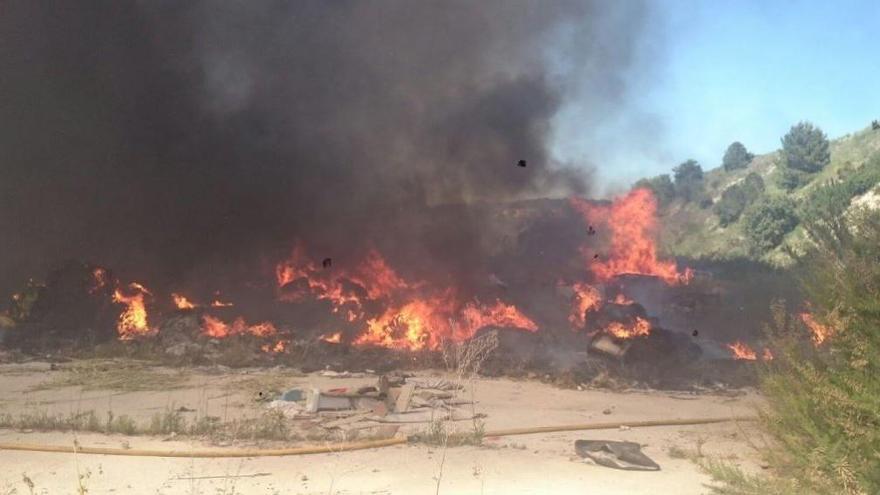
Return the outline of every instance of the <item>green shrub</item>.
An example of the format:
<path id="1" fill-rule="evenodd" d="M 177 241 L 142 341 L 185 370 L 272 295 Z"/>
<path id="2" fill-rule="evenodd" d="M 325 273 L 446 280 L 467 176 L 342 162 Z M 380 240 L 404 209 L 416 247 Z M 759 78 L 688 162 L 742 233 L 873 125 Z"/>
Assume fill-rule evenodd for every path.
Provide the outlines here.
<path id="1" fill-rule="evenodd" d="M 777 197 L 766 197 L 749 207 L 744 214 L 744 230 L 748 241 L 753 250 L 760 254 L 775 248 L 782 242 L 783 238 L 797 226 L 798 222 L 794 203 L 788 198 L 775 196 Z"/>
<path id="2" fill-rule="evenodd" d="M 663 207 L 673 200 L 675 196 L 675 187 L 669 175 L 664 174 L 648 179 L 642 179 L 635 183 L 633 189 L 642 188 L 646 188 L 651 190 L 654 194 L 659 206 Z"/>
<path id="3" fill-rule="evenodd" d="M 790 192 L 801 187 L 810 181 L 813 175 L 802 171 L 783 167 L 779 171 L 777 178 L 777 185 L 784 190 Z"/>
<path id="4" fill-rule="evenodd" d="M 723 157 L 722 164 L 724 170 L 729 171 L 737 169 L 745 168 L 754 157 L 753 153 L 749 153 L 744 145 L 737 141 L 729 145 Z"/>
<path id="5" fill-rule="evenodd" d="M 726 226 L 738 220 L 745 208 L 759 198 L 763 193 L 765 189 L 763 179 L 757 174 L 753 172 L 747 175 L 744 180 L 725 189 L 720 200 L 715 206 L 715 213 L 718 215 L 721 226 Z"/>
<path id="6" fill-rule="evenodd" d="M 823 131 L 809 122 L 801 122 L 791 127 L 788 133 L 781 139 L 783 163 L 788 168 L 809 173 L 814 173 L 823 169 L 830 161 L 829 141 Z"/>
<path id="7" fill-rule="evenodd" d="M 689 159 L 673 169 L 675 191 L 677 196 L 684 198 L 687 202 L 697 199 L 702 199 L 703 187 L 703 172 L 701 167 L 697 161 Z"/>
<path id="8" fill-rule="evenodd" d="M 830 217 L 811 225 L 809 234 L 816 242 L 814 249 L 804 261 L 804 285 L 815 319 L 831 329 L 831 336 L 815 348 L 805 336 L 809 334 L 798 319 L 786 317 L 781 307 L 776 310 L 777 318 L 769 333 L 776 358 L 771 362 L 762 379 L 762 386 L 770 407 L 766 425 L 776 439 L 776 448 L 769 452 L 771 463 L 778 467 L 778 476 L 798 480 L 804 493 L 837 494 L 880 494 L 880 343 L 880 214 L 860 212 L 853 221 L 856 227 L 840 228 Z"/>

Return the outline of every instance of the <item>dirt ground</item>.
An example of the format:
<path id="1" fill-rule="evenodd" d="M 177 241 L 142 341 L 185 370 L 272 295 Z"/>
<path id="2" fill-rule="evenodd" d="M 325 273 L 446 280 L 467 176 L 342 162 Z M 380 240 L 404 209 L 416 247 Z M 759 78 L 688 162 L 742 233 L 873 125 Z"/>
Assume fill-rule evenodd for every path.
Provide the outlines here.
<path id="1" fill-rule="evenodd" d="M 76 494 L 81 486 L 90 494 L 408 494 L 431 493 L 470 494 L 705 494 L 710 478 L 681 452 L 696 452 L 734 462 L 750 470 L 759 470 L 756 453 L 748 444 L 760 437 L 750 423 L 721 423 L 696 426 L 675 426 L 542 434 L 484 438 L 482 446 L 440 447 L 416 443 L 379 449 L 304 456 L 217 459 L 149 458 L 0 450 L 0 494 Z M 110 377 L 141 376 L 143 381 L 107 383 L 108 389 L 84 390 L 73 372 L 50 369 L 49 363 L 0 364 L 0 413 L 12 417 L 32 413 L 65 414 L 93 409 L 102 418 L 110 411 L 144 422 L 158 412 L 184 407 L 191 415 L 212 414 L 227 420 L 261 414 L 266 405 L 254 400 L 260 391 L 301 386 L 332 388 L 375 383 L 375 377 L 338 379 L 280 369 L 246 370 L 206 369 L 115 372 L 112 364 L 99 364 L 99 370 Z M 539 382 L 504 379 L 478 379 L 471 382 L 478 412 L 486 414 L 485 430 L 580 423 L 752 415 L 762 400 L 752 391 L 735 394 L 687 394 L 657 391 L 562 390 Z M 72 445 L 75 439 L 84 446 L 173 450 L 230 448 L 201 439 L 70 432 L 0 429 L 0 443 Z M 643 444 L 643 451 L 662 467 L 658 472 L 621 471 L 588 463 L 575 456 L 573 444 L 576 439 L 628 440 Z M 427 429 L 425 424 L 407 426 L 403 434 Z M 470 421 L 455 427 L 469 429 Z"/>

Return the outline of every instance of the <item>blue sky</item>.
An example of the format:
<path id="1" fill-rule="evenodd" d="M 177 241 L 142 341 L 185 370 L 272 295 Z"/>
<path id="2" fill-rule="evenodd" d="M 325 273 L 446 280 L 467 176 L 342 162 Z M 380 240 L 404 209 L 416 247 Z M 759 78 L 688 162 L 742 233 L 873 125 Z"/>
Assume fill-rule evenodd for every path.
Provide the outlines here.
<path id="1" fill-rule="evenodd" d="M 556 156 L 579 163 L 590 161 L 596 166 L 600 193 L 622 187 L 641 177 L 665 173 L 684 159 L 695 158 L 707 169 L 718 166 L 726 146 L 737 139 L 757 154 L 778 149 L 780 137 L 798 120 L 811 120 L 833 138 L 863 128 L 880 115 L 880 1 L 821 2 L 793 1 L 656 1 L 652 5 L 651 25 L 642 42 L 639 59 L 627 75 L 630 92 L 626 112 L 604 116 L 601 123 L 585 132 L 579 125 L 586 120 L 576 102 L 559 114 L 553 146 Z"/>

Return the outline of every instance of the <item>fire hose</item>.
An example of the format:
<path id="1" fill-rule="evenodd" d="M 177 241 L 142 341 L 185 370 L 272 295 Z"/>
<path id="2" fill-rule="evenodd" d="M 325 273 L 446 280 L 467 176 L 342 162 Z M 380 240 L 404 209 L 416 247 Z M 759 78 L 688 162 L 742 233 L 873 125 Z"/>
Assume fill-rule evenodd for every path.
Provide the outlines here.
<path id="1" fill-rule="evenodd" d="M 331 453 L 387 447 L 418 441 L 418 434 L 408 437 L 398 437 L 386 439 L 275 449 L 189 450 L 165 450 L 133 449 L 37 444 L 0 443 L 0 450 L 108 455 L 146 457 L 220 458 L 269 457 Z M 483 437 L 494 437 L 575 431 L 619 429 L 623 427 L 684 426 L 729 422 L 748 422 L 758 420 L 756 416 L 733 416 L 727 417 L 613 422 L 515 428 L 486 431 Z"/>

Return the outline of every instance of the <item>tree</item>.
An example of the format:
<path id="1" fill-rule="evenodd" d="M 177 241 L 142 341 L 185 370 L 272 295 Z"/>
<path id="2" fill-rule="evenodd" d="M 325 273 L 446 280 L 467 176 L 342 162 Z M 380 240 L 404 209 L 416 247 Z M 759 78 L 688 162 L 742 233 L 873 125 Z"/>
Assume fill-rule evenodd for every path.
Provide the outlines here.
<path id="1" fill-rule="evenodd" d="M 798 219 L 793 201 L 788 198 L 777 196 L 773 197 L 766 197 L 749 207 L 743 215 L 743 225 L 746 236 L 752 248 L 759 253 L 763 253 L 780 245 L 786 234 L 792 231 L 798 224 Z"/>
<path id="2" fill-rule="evenodd" d="M 669 175 L 663 174 L 652 178 L 642 179 L 635 183 L 633 189 L 646 188 L 651 190 L 657 200 L 659 206 L 664 206 L 674 199 L 675 195 L 675 187 Z"/>
<path id="3" fill-rule="evenodd" d="M 783 166 L 779 171 L 776 181 L 780 188 L 788 192 L 794 191 L 809 182 L 811 174 L 796 169 L 788 168 Z"/>
<path id="4" fill-rule="evenodd" d="M 699 198 L 703 191 L 703 172 L 701 167 L 697 161 L 690 159 L 673 168 L 675 190 L 676 194 L 689 201 Z"/>
<path id="5" fill-rule="evenodd" d="M 823 169 L 830 161 L 829 141 L 823 131 L 809 122 L 801 122 L 791 127 L 788 133 L 781 139 L 783 162 L 787 168 L 809 173 L 814 173 Z"/>
<path id="6" fill-rule="evenodd" d="M 729 145 L 723 157 L 722 163 L 724 170 L 729 171 L 746 167 L 750 161 L 754 158 L 753 154 L 748 152 L 745 146 L 737 141 Z"/>
<path id="7" fill-rule="evenodd" d="M 745 177 L 742 181 L 725 189 L 719 201 L 715 206 L 715 213 L 719 216 L 719 221 L 722 226 L 726 226 L 738 220 L 744 210 L 764 193 L 764 183 L 762 178 L 756 173 L 752 172 Z"/>

